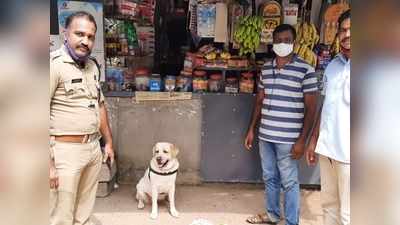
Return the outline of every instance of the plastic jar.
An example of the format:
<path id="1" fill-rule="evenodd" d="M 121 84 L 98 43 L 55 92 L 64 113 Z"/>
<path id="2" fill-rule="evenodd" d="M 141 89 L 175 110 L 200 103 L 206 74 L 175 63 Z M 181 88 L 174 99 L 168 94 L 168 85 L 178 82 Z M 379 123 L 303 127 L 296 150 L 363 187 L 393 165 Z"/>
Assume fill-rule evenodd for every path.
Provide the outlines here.
<path id="1" fill-rule="evenodd" d="M 148 91 L 149 87 L 149 77 L 145 75 L 136 75 L 135 82 L 136 87 L 136 91 Z"/>
<path id="2" fill-rule="evenodd" d="M 140 68 L 135 71 L 135 79 L 136 91 L 147 91 L 149 88 L 149 73 L 148 69 L 144 68 Z"/>
<path id="3" fill-rule="evenodd" d="M 251 72 L 241 73 L 240 88 L 240 92 L 243 93 L 253 93 L 254 91 L 254 83 L 253 74 Z"/>
<path id="4" fill-rule="evenodd" d="M 222 74 L 213 74 L 209 76 L 211 77 L 210 78 L 208 82 L 209 91 L 212 92 L 223 92 L 223 87 Z"/>
<path id="5" fill-rule="evenodd" d="M 160 74 L 154 74 L 150 77 L 149 86 L 150 91 L 158 92 L 161 91 L 161 78 Z"/>
<path id="6" fill-rule="evenodd" d="M 208 87 L 208 81 L 206 76 L 206 72 L 204 71 L 202 71 L 198 70 L 200 71 L 195 71 L 193 75 L 194 75 L 193 82 L 193 92 L 198 92 L 196 93 L 202 92 L 206 92 Z"/>
<path id="7" fill-rule="evenodd" d="M 164 83 L 165 87 L 165 91 L 166 91 L 170 92 L 175 90 L 176 80 L 175 76 L 169 75 L 168 74 L 165 78 Z"/>
<path id="8" fill-rule="evenodd" d="M 124 86 L 125 90 L 130 91 L 134 91 L 135 89 L 135 74 L 133 70 L 129 69 L 126 69 L 123 71 L 124 75 Z"/>
<path id="9" fill-rule="evenodd" d="M 238 79 L 235 77 L 228 77 L 227 79 L 226 77 L 225 92 L 228 93 L 238 93 L 239 89 Z"/>
<path id="10" fill-rule="evenodd" d="M 185 72 L 187 71 L 182 71 L 180 76 L 177 77 L 176 84 L 176 90 L 182 92 L 190 92 L 192 89 L 192 77 L 191 73 Z"/>

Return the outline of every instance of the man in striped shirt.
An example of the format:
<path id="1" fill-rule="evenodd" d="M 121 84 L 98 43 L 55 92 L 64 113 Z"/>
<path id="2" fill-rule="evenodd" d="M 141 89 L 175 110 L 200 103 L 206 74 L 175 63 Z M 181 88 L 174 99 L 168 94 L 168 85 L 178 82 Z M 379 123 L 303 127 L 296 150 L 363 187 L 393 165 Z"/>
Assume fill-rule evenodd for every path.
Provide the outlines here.
<path id="1" fill-rule="evenodd" d="M 298 160 L 303 156 L 306 140 L 314 121 L 316 108 L 318 85 L 314 68 L 293 53 L 293 44 L 296 37 L 296 33 L 293 27 L 287 24 L 281 24 L 273 31 L 273 50 L 277 56 L 271 61 L 264 64 L 260 80 L 256 103 L 251 122 L 245 141 L 245 147 L 251 151 L 256 126 L 260 120 L 259 133 L 259 148 L 265 188 L 266 212 L 247 218 L 248 223 L 278 223 L 281 217 L 280 208 L 280 191 L 282 186 L 284 193 L 284 214 L 287 225 L 295 225 L 299 224 L 300 192 L 298 177 Z"/>

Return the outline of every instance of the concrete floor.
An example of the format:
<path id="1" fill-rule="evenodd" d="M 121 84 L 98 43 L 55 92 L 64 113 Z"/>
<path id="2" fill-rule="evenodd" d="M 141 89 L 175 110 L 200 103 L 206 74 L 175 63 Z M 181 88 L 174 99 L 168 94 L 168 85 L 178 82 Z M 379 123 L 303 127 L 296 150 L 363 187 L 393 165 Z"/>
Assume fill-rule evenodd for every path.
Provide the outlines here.
<path id="1" fill-rule="evenodd" d="M 209 221 L 214 225 L 246 225 L 245 219 L 252 214 L 262 212 L 264 207 L 263 192 L 263 186 L 258 184 L 203 184 L 198 186 L 178 186 L 176 196 L 176 205 L 177 209 L 180 213 L 180 218 L 176 219 L 169 215 L 167 206 L 164 201 L 159 203 L 159 216 L 157 220 L 153 220 L 149 218 L 151 206 L 147 204 L 144 210 L 138 210 L 136 201 L 134 198 L 134 191 L 133 186 L 127 185 L 122 185 L 109 196 L 105 198 L 97 198 L 93 218 L 92 218 L 96 225 L 190 225 L 196 219 L 205 219 Z M 320 191 L 302 190 L 300 225 L 317 225 L 322 224 L 322 213 L 320 205 Z M 280 221 L 279 225 L 284 225 L 284 221 Z"/>

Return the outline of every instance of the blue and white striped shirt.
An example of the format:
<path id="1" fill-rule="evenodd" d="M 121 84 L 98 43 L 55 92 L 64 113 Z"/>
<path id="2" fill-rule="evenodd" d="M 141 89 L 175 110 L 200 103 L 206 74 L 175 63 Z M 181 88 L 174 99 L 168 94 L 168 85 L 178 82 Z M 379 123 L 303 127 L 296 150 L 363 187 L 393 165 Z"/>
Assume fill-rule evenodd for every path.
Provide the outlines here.
<path id="1" fill-rule="evenodd" d="M 294 144 L 302 131 L 304 116 L 304 94 L 306 93 L 318 91 L 318 83 L 314 68 L 294 54 L 291 62 L 287 64 L 281 69 L 277 69 L 275 60 L 265 63 L 263 67 L 260 79 L 259 88 L 263 88 L 265 93 L 265 97 L 263 101 L 261 122 L 259 130 L 259 139 L 270 142 L 290 144 Z"/>

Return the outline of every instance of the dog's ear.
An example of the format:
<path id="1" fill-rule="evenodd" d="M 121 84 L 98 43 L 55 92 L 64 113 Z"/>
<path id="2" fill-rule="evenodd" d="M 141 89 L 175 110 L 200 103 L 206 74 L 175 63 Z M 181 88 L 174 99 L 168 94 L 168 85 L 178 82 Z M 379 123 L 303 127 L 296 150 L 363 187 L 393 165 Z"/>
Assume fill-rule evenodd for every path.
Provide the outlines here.
<path id="1" fill-rule="evenodd" d="M 179 152 L 179 150 L 177 146 L 173 144 L 171 144 L 171 149 L 173 158 L 176 158 Z"/>
<path id="2" fill-rule="evenodd" d="M 155 144 L 152 149 L 152 154 L 154 157 L 155 153 L 157 144 Z"/>

